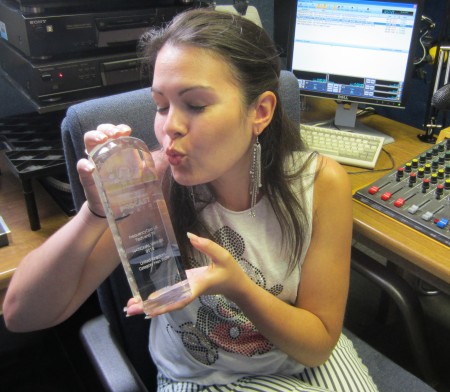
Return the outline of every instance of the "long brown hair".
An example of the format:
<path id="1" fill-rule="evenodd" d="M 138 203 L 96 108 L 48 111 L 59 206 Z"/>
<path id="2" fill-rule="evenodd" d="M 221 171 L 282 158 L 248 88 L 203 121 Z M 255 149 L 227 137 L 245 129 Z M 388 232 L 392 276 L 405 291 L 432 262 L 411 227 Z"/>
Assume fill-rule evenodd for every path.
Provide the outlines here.
<path id="1" fill-rule="evenodd" d="M 249 107 L 264 91 L 272 91 L 280 103 L 279 88 L 280 64 L 279 55 L 272 41 L 262 28 L 250 21 L 237 15 L 202 8 L 188 11 L 178 15 L 164 28 L 150 30 L 142 38 L 140 46 L 147 61 L 148 71 L 152 82 L 155 62 L 159 51 L 166 44 L 177 46 L 183 45 L 200 47 L 222 57 L 229 65 L 237 84 L 241 89 L 244 107 Z M 301 255 L 307 222 L 301 195 L 295 193 L 291 186 L 292 181 L 300 177 L 302 169 L 295 173 L 287 173 L 285 165 L 292 152 L 304 149 L 300 136 L 298 125 L 289 120 L 281 105 L 277 104 L 272 121 L 259 137 L 262 153 L 262 191 L 268 198 L 276 214 L 282 230 L 283 248 L 290 261 L 290 267 L 294 268 Z M 169 207 L 179 243 L 183 253 L 190 250 L 185 232 L 189 231 L 202 235 L 212 237 L 208 229 L 199 218 L 200 209 L 213 200 L 194 190 L 195 206 L 192 200 L 192 189 L 176 184 L 169 173 L 165 182 Z"/>

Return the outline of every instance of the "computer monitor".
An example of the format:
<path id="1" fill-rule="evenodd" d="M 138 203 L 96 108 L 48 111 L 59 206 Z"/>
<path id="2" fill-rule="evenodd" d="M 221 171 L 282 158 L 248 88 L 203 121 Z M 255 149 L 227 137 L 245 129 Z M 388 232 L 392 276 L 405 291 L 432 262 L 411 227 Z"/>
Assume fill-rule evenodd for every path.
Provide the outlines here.
<path id="1" fill-rule="evenodd" d="M 380 134 L 356 121 L 358 104 L 381 105 L 398 108 L 405 108 L 409 84 L 414 64 L 413 52 L 418 43 L 423 0 L 296 0 L 291 2 L 292 19 L 287 48 L 287 68 L 293 71 L 299 81 L 300 94 L 328 98 L 336 100 L 337 106 L 335 118 L 326 125 L 357 132 L 375 134 Z M 394 141 L 387 138 L 386 142 Z"/>

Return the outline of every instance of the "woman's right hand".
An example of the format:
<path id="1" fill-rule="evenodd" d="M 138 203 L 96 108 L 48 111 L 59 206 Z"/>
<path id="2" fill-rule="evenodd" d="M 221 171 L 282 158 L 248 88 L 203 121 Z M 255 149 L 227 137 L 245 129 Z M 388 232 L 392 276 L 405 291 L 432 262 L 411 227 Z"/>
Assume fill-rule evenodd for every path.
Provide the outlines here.
<path id="1" fill-rule="evenodd" d="M 95 167 L 87 158 L 81 158 L 77 164 L 77 169 L 82 186 L 83 186 L 89 209 L 99 216 L 106 216 L 96 188 L 92 174 Z M 122 124 L 118 125 L 108 124 L 102 124 L 98 126 L 96 130 L 86 132 L 84 136 L 85 150 L 88 155 L 96 145 L 105 143 L 109 139 L 114 139 L 123 136 L 129 136 L 132 131 L 129 126 Z"/>

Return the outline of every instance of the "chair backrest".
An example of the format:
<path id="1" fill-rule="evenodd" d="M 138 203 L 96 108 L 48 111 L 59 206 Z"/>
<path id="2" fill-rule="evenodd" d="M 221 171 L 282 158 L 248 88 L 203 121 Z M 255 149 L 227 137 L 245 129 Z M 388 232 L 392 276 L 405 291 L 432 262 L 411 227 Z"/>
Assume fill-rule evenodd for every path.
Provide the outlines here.
<path id="1" fill-rule="evenodd" d="M 156 108 L 151 98 L 149 87 L 124 93 L 91 100 L 71 106 L 68 110 L 62 124 L 62 137 L 68 173 L 75 206 L 78 211 L 85 199 L 83 189 L 79 181 L 76 165 L 77 161 L 86 155 L 83 139 L 84 132 L 95 129 L 101 123 L 128 124 L 133 130 L 133 135 L 145 141 L 151 148 L 156 147 L 157 143 L 154 133 L 153 124 Z M 103 284 L 97 290 L 101 309 L 108 320 L 115 335 L 146 385 L 154 385 L 155 377 L 149 369 L 151 361 L 148 351 L 148 332 L 149 322 L 145 322 L 139 317 L 125 318 L 123 308 L 131 294 L 123 269 L 120 265 Z M 297 78 L 290 72 L 282 70 L 280 81 L 280 95 L 281 103 L 291 120 L 299 125 L 300 119 L 300 98 Z"/>

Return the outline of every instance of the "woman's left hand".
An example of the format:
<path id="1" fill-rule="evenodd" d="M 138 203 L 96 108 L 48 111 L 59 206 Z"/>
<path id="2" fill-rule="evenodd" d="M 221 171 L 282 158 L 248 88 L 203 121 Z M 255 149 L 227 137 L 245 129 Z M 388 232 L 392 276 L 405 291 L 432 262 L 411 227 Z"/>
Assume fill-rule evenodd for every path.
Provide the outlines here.
<path id="1" fill-rule="evenodd" d="M 222 294 L 231 300 L 238 297 L 250 279 L 229 252 L 219 245 L 208 239 L 189 233 L 188 236 L 193 246 L 211 259 L 211 263 L 207 266 L 186 270 L 187 277 L 191 291 L 191 295 L 183 300 L 158 309 L 155 313 L 148 314 L 147 316 L 152 317 L 184 307 L 200 295 L 209 294 Z M 125 309 L 128 317 L 130 316 L 144 313 L 143 302 L 135 298 L 130 298 Z"/>

